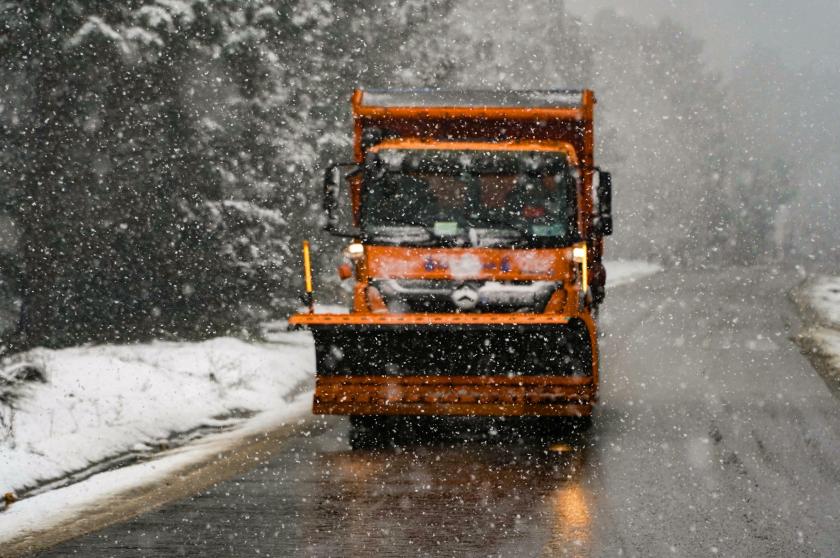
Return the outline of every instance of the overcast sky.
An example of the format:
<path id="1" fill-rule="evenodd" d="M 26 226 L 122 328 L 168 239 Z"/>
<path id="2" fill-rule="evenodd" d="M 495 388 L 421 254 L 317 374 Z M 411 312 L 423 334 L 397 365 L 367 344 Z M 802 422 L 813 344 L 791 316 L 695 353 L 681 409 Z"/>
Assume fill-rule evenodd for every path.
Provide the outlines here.
<path id="1" fill-rule="evenodd" d="M 653 23 L 666 16 L 687 26 L 698 36 L 704 40 L 708 61 L 726 74 L 735 66 L 740 58 L 754 46 L 775 50 L 789 66 L 796 67 L 805 66 L 823 68 L 832 72 L 840 72 L 840 0 L 804 0 L 795 2 L 790 0 L 634 0 L 630 3 L 617 0 L 565 0 L 568 10 L 590 21 L 595 13 L 604 8 L 613 8 L 619 13 L 646 22 Z"/>

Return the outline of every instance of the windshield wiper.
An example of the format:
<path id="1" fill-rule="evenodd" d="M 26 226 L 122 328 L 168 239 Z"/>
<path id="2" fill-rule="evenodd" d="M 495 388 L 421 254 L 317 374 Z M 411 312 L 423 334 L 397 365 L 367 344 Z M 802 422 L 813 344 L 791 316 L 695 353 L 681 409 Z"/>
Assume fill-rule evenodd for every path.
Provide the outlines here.
<path id="1" fill-rule="evenodd" d="M 379 230 L 375 229 L 371 230 L 364 230 L 369 237 L 383 239 L 391 241 L 398 240 L 405 234 L 396 229 L 408 230 L 416 234 L 418 228 L 428 236 L 422 242 L 430 242 L 445 238 L 435 233 L 434 228 L 427 225 L 416 223 L 395 225 L 387 225 L 392 230 Z"/>
<path id="2" fill-rule="evenodd" d="M 523 227 L 503 220 L 490 218 L 482 218 L 478 219 L 469 220 L 469 225 L 477 229 L 476 225 L 490 225 L 514 231 L 518 234 L 517 240 L 531 236 L 532 234 L 528 227 Z"/>

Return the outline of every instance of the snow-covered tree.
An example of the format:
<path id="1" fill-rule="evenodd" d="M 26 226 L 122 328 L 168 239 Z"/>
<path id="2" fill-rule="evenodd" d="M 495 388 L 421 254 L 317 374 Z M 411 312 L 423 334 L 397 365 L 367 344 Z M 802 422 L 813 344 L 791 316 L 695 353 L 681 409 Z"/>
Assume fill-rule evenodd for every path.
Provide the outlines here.
<path id="1" fill-rule="evenodd" d="M 291 251 L 301 237 L 316 230 L 319 162 L 346 153 L 349 145 L 349 93 L 354 85 L 428 85 L 447 72 L 447 47 L 430 40 L 430 32 L 440 31 L 449 2 L 280 0 L 136 0 L 118 3 L 88 0 L 60 3 L 12 0 L 0 6 L 0 70 L 23 85 L 13 92 L 26 108 L 3 122 L 3 136 L 15 139 L 3 150 L 4 180 L 15 184 L 7 196 L 22 231 L 23 309 L 17 343 L 57 345 L 97 339 L 131 339 L 162 335 L 205 336 L 235 329 L 261 316 L 294 306 L 298 270 Z"/>

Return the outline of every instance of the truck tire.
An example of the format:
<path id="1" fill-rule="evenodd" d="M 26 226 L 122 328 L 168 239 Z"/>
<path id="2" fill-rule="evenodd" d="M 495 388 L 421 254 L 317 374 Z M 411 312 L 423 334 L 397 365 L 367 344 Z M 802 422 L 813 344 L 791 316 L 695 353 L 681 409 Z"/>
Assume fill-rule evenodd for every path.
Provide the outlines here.
<path id="1" fill-rule="evenodd" d="M 585 435 L 592 426 L 592 416 L 575 417 L 542 416 L 539 425 L 539 433 L 551 439 L 562 440 L 572 442 L 580 441 L 580 438 Z"/>
<path id="2" fill-rule="evenodd" d="M 383 446 L 389 438 L 388 422 L 387 417 L 376 415 L 350 415 L 350 422 L 349 443 L 352 449 L 368 449 Z"/>

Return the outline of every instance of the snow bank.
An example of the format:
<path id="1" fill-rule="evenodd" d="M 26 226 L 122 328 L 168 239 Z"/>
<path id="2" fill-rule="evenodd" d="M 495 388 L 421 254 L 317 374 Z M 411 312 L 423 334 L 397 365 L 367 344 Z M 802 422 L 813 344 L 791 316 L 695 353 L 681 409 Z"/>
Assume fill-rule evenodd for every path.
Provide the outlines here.
<path id="1" fill-rule="evenodd" d="M 840 331 L 834 329 L 824 328 L 816 328 L 810 332 L 810 335 L 827 359 L 831 367 L 840 374 Z"/>
<path id="2" fill-rule="evenodd" d="M 234 430 L 208 435 L 192 443 L 157 454 L 154 459 L 100 473 L 83 481 L 16 502 L 0 514 L 0 547 L 11 544 L 13 555 L 18 550 L 28 546 L 18 544 L 41 533 L 63 528 L 77 519 L 94 516 L 108 524 L 115 517 L 124 518 L 116 508 L 130 499 L 160 487 L 163 479 L 184 479 L 195 472 L 195 468 L 230 452 L 247 451 L 246 441 L 250 437 L 273 431 L 282 426 L 293 423 L 311 409 L 311 392 L 304 392 L 286 404 L 277 406 L 245 421 Z M 110 521 L 103 509 L 113 513 Z M 178 494 L 169 494 L 164 499 L 171 497 L 178 498 Z M 151 499 L 161 501 L 159 495 Z"/>
<path id="3" fill-rule="evenodd" d="M 806 303 L 810 306 L 817 315 L 819 321 L 825 325 L 833 328 L 840 329 L 840 277 L 835 277 L 821 276 L 808 283 L 805 288 L 803 293 L 806 299 Z"/>
<path id="4" fill-rule="evenodd" d="M 660 265 L 643 261 L 629 260 L 604 261 L 607 272 L 607 281 L 606 285 L 607 289 L 621 285 L 632 283 L 642 278 L 656 273 L 662 271 L 662 267 Z"/>
<path id="5" fill-rule="evenodd" d="M 278 337 L 279 343 L 257 345 L 230 338 L 221 338 L 199 343 L 160 342 L 119 346 L 109 345 L 58 350 L 35 349 L 4 363 L 0 373 L 0 493 L 26 490 L 129 452 L 162 446 L 172 435 L 204 427 L 221 427 L 235 422 L 235 418 L 285 406 L 296 391 L 310 383 L 315 366 L 310 337 L 304 333 L 287 333 Z M 23 365 L 39 370 L 38 381 L 18 380 Z"/>
<path id="6" fill-rule="evenodd" d="M 840 389 L 840 277 L 819 276 L 806 282 L 794 292 L 794 299 L 803 309 L 805 320 L 814 319 L 816 323 L 807 323 L 804 331 L 798 335 L 797 339 L 809 357 L 816 357 L 815 366 L 822 374 L 831 386 Z"/>

